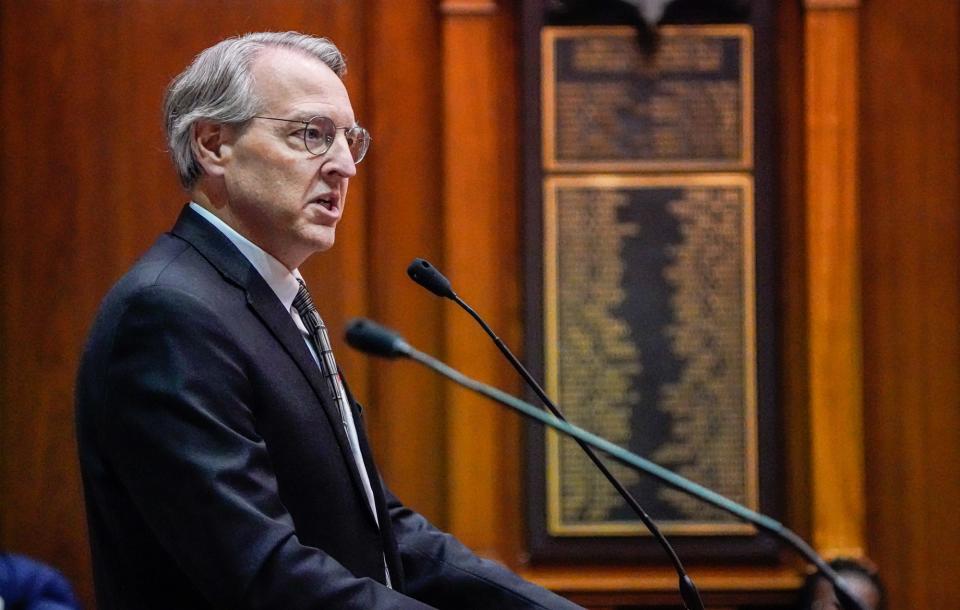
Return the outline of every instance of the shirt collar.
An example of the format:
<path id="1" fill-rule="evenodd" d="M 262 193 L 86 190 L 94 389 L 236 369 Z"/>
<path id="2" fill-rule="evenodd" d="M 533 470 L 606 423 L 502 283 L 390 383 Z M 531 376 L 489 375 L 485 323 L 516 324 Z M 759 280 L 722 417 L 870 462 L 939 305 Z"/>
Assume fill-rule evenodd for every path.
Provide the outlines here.
<path id="1" fill-rule="evenodd" d="M 299 281 L 302 277 L 298 269 L 291 271 L 274 257 L 236 231 L 211 212 L 194 202 L 190 202 L 189 207 L 199 214 L 228 238 L 239 250 L 269 285 L 287 311 L 291 311 L 293 302 L 299 290 Z"/>

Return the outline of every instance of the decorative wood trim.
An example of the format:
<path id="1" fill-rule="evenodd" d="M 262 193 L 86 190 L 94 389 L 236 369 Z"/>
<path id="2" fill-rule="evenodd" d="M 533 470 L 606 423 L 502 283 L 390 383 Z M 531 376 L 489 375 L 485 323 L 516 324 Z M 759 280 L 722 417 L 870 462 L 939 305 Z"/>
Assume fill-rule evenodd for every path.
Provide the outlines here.
<path id="1" fill-rule="evenodd" d="M 518 573 L 525 578 L 560 594 L 583 606 L 597 610 L 641 606 L 674 607 L 677 603 L 677 574 L 669 568 L 627 566 L 540 567 L 523 569 Z M 767 604 L 763 607 L 792 607 L 798 589 L 802 585 L 803 575 L 791 568 L 724 568 L 699 566 L 690 573 L 698 588 L 713 609 L 736 608 L 748 603 L 753 607 L 757 604 Z"/>
<path id="2" fill-rule="evenodd" d="M 861 4 L 861 0 L 804 0 L 804 6 L 806 10 L 822 10 L 845 9 L 858 9 Z"/>
<path id="3" fill-rule="evenodd" d="M 807 12 L 805 20 L 806 177 L 806 252 L 810 431 L 809 429 L 813 543 L 822 553 L 862 554 L 865 540 L 865 519 L 863 433 L 858 170 L 858 15 L 850 11 Z"/>
<path id="4" fill-rule="evenodd" d="M 518 254 L 517 153 L 515 140 L 504 136 L 517 133 L 515 77 L 511 70 L 514 53 L 509 16 L 502 12 L 480 19 L 442 19 L 443 133 L 443 270 L 455 284 L 458 292 L 513 346 L 519 333 L 519 277 L 503 273 L 503 269 L 515 269 Z M 448 529 L 469 546 L 484 555 L 510 563 L 516 560 L 522 525 L 519 516 L 521 440 L 520 421 L 496 405 L 469 392 L 446 385 L 447 466 L 446 486 Z M 452 366 L 516 394 L 519 385 L 497 351 L 465 313 L 449 305 L 444 310 L 445 357 Z"/>
<path id="5" fill-rule="evenodd" d="M 558 567 L 528 567 L 519 571 L 522 576 L 552 590 L 562 592 L 616 592 L 629 593 L 662 591 L 675 594 L 677 587 L 677 576 L 675 571 L 666 567 L 650 567 L 638 568 L 630 566 L 581 567 Z M 697 587 L 703 591 L 794 591 L 802 585 L 803 576 L 791 567 L 749 568 L 724 568 L 698 566 L 693 574 Z"/>
<path id="6" fill-rule="evenodd" d="M 496 2 L 492 0 L 445 0 L 441 2 L 439 7 L 441 14 L 446 15 L 469 16 L 489 16 L 497 13 L 499 8 Z"/>

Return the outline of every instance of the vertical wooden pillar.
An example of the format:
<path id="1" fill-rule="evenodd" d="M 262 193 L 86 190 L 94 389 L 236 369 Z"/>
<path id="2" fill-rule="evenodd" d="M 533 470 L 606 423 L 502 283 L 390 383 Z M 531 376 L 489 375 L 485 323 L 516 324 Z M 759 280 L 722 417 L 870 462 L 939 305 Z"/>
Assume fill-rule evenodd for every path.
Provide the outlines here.
<path id="1" fill-rule="evenodd" d="M 442 156 L 437 146 L 443 129 L 439 118 L 441 96 L 438 20 L 433 0 L 369 0 L 366 4 L 364 66 L 369 66 L 365 81 L 368 99 L 374 100 L 369 119 L 374 140 L 371 164 L 360 169 L 369 173 L 370 184 L 366 222 L 360 227 L 370 240 L 366 254 L 370 316 L 400 331 L 412 344 L 429 353 L 439 353 L 442 343 L 441 314 L 447 304 L 413 284 L 403 271 L 412 259 L 420 256 L 440 263 L 442 202 L 438 194 Z M 438 456 L 446 444 L 441 397 L 443 382 L 432 373 L 408 363 L 371 362 L 369 384 L 372 389 L 368 422 L 375 452 L 386 481 L 399 498 L 443 527 L 446 519 L 443 494 L 436 490 L 445 477 L 445 464 Z"/>
<path id="2" fill-rule="evenodd" d="M 863 442 L 862 375 L 858 175 L 858 0 L 805 0 L 805 112 L 806 160 L 805 176 L 806 216 L 805 220 L 808 333 L 807 357 L 810 419 L 809 436 L 813 544 L 826 555 L 862 555 L 865 527 Z"/>
<path id="3" fill-rule="evenodd" d="M 519 333 L 519 297 L 517 151 L 515 44 L 505 6 L 486 0 L 447 0 L 439 3 L 442 16 L 443 126 L 444 268 L 459 294 L 481 313 L 507 342 L 516 346 Z M 497 406 L 452 387 L 448 392 L 447 409 L 448 451 L 447 489 L 449 525 L 452 532 L 481 553 L 510 562 L 520 535 L 519 502 L 520 422 Z M 518 387 L 498 352 L 467 315 L 452 305 L 444 309 L 446 357 L 457 369 L 514 392 Z"/>

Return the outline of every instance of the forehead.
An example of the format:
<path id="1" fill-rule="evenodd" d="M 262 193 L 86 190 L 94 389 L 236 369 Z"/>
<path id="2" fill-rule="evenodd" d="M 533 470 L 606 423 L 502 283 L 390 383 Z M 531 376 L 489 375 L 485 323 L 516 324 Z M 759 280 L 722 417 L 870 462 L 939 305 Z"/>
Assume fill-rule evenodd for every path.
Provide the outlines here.
<path id="1" fill-rule="evenodd" d="M 353 121 L 353 110 L 345 87 L 340 79 L 328 66 L 318 59 L 302 52 L 284 49 L 265 49 L 255 59 L 251 67 L 255 90 L 264 104 L 263 111 L 284 117 L 294 114 L 309 116 L 323 114 L 335 119 Z"/>

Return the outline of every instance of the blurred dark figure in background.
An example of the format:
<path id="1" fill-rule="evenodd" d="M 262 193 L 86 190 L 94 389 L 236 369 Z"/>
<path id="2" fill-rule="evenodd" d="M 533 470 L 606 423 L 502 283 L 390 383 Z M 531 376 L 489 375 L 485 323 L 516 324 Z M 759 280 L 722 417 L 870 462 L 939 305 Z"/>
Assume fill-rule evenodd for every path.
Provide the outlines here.
<path id="1" fill-rule="evenodd" d="M 69 583 L 58 571 L 51 567 L 26 557 L 12 554 L 0 553 L 0 608 L 7 610 L 80 610 Z"/>
<path id="2" fill-rule="evenodd" d="M 885 591 L 876 568 L 872 563 L 863 559 L 837 558 L 829 562 L 830 566 L 839 574 L 850 589 L 870 610 L 885 610 Z M 832 585 L 817 572 L 807 578 L 803 588 L 799 610 L 837 610 L 841 608 L 834 593 Z"/>

